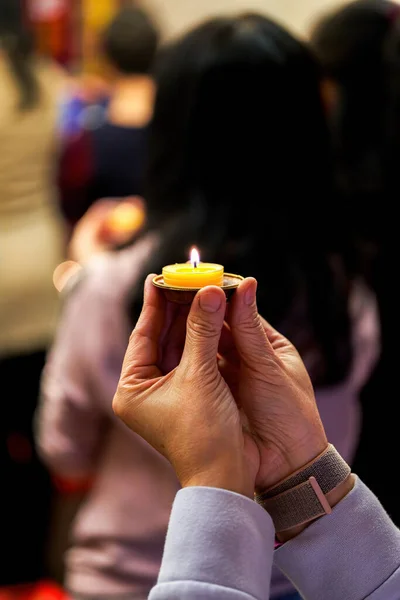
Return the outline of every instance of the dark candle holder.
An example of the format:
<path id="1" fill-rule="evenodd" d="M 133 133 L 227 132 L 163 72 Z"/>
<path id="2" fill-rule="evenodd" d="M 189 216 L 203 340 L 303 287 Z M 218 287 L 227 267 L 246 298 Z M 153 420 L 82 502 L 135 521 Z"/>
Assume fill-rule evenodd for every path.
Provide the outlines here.
<path id="1" fill-rule="evenodd" d="M 167 286 L 164 282 L 163 275 L 157 275 L 153 280 L 153 285 L 164 291 L 167 300 L 181 304 L 191 304 L 196 294 L 201 288 L 175 287 Z M 224 273 L 224 279 L 221 288 L 225 293 L 227 300 L 227 302 L 244 279 L 242 276 L 228 273 Z"/>

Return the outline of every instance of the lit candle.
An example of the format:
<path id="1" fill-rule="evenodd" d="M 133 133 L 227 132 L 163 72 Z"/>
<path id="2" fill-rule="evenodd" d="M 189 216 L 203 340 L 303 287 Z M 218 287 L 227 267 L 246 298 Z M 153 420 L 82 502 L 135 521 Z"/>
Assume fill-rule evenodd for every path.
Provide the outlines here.
<path id="1" fill-rule="evenodd" d="M 201 288 L 210 285 L 223 286 L 224 280 L 224 266 L 212 263 L 204 263 L 200 262 L 199 253 L 194 247 L 191 252 L 191 258 L 188 263 L 169 265 L 163 268 L 163 279 L 166 286 L 173 288 Z"/>

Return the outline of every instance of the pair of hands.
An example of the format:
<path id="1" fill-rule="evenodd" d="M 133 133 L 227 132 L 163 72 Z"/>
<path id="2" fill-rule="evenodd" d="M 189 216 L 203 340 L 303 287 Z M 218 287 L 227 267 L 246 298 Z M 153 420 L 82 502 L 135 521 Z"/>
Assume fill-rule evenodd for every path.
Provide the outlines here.
<path id="1" fill-rule="evenodd" d="M 327 447 L 327 440 L 319 415 L 311 382 L 301 359 L 294 346 L 258 315 L 256 300 L 257 282 L 251 278 L 244 280 L 237 290 L 227 310 L 225 294 L 219 287 L 208 287 L 199 291 L 190 307 L 169 303 L 160 290 L 152 286 L 152 275 L 146 279 L 143 310 L 130 339 L 113 405 L 114 412 L 130 427 L 170 461 L 182 486 L 206 486 L 223 488 L 252 498 L 255 490 L 259 492 L 272 487 L 321 453 Z"/>

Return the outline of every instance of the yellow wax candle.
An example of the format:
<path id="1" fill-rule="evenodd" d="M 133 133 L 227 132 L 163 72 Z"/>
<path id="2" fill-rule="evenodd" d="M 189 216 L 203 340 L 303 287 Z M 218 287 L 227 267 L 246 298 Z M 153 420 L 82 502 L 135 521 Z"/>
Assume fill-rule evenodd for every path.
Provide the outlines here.
<path id="1" fill-rule="evenodd" d="M 199 257 L 197 250 L 193 249 L 191 255 L 191 259 L 188 263 L 169 265 L 163 268 L 163 276 L 164 284 L 169 287 L 180 288 L 201 288 L 210 285 L 222 286 L 224 279 L 224 266 L 212 263 L 201 263 Z"/>

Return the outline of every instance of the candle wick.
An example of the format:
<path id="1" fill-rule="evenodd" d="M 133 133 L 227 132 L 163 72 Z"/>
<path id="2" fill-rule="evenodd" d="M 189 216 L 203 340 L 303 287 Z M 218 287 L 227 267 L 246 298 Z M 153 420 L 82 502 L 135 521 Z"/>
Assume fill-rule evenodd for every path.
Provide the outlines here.
<path id="1" fill-rule="evenodd" d="M 195 270 L 198 266 L 198 263 L 195 261 L 193 267 L 194 265 Z"/>

